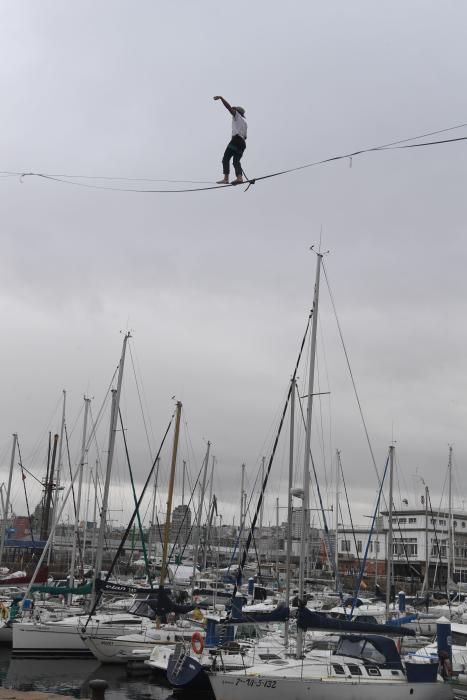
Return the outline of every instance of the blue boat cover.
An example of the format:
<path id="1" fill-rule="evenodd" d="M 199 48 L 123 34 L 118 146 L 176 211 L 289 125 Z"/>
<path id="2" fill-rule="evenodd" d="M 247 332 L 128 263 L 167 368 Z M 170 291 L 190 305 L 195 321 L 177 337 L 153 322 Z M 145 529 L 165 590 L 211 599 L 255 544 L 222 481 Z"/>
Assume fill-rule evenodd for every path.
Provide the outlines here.
<path id="1" fill-rule="evenodd" d="M 388 635 L 393 634 L 397 636 L 415 636 L 415 630 L 402 627 L 384 624 L 378 624 L 366 623 L 355 621 L 336 619 L 320 613 L 314 612 L 304 607 L 298 609 L 297 620 L 297 625 L 302 629 L 314 629 L 331 630 L 341 632 L 370 633 Z"/>
<path id="2" fill-rule="evenodd" d="M 386 625 L 397 626 L 401 626 L 417 619 L 418 618 L 418 614 L 414 614 L 406 615 L 406 616 L 394 619 L 391 620 L 386 623 Z"/>
<path id="3" fill-rule="evenodd" d="M 400 654 L 393 639 L 381 635 L 373 634 L 341 636 L 339 643 L 334 653 L 337 655 L 349 656 L 363 660 L 384 668 L 403 670 Z M 374 659 L 374 649 L 384 657 L 384 661 Z"/>
<path id="4" fill-rule="evenodd" d="M 274 622 L 284 622 L 289 619 L 290 611 L 289 607 L 284 604 L 279 604 L 275 609 L 269 612 L 265 612 L 257 611 L 249 613 L 246 608 L 243 608 L 241 612 L 241 616 L 228 619 L 229 620 L 222 620 L 223 624 L 261 623 Z"/>

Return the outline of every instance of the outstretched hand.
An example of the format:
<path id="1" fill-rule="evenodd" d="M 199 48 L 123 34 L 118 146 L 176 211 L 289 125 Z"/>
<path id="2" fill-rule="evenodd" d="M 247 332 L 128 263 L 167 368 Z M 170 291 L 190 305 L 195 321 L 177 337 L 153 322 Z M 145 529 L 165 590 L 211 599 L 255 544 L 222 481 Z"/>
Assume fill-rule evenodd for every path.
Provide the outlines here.
<path id="1" fill-rule="evenodd" d="M 214 100 L 218 100 L 221 99 L 221 96 L 214 96 L 213 98 Z"/>

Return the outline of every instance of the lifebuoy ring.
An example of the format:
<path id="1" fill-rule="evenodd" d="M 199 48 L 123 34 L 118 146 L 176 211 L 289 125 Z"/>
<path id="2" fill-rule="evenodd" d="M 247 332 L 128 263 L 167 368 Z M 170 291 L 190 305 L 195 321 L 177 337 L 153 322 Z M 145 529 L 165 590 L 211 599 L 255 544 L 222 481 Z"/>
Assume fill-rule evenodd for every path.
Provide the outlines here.
<path id="1" fill-rule="evenodd" d="M 202 654 L 204 647 L 204 639 L 202 635 L 199 631 L 193 633 L 191 640 L 191 644 L 193 652 L 198 655 Z"/>

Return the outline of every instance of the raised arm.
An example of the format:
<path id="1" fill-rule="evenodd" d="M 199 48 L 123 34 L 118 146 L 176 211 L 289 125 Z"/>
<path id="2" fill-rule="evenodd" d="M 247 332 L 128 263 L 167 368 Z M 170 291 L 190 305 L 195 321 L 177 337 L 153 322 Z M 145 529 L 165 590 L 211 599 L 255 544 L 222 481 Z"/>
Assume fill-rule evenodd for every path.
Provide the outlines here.
<path id="1" fill-rule="evenodd" d="M 232 115 L 232 117 L 235 113 L 235 109 L 221 96 L 214 96 L 213 100 L 221 100 L 224 106 Z"/>

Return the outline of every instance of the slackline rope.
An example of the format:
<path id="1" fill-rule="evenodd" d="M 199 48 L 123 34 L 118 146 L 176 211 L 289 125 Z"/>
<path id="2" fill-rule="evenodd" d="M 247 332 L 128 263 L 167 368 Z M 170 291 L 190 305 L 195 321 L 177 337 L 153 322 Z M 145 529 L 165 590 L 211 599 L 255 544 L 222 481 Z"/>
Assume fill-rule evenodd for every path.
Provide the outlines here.
<path id="1" fill-rule="evenodd" d="M 18 176 L 22 182 L 23 177 L 35 177 L 47 180 L 84 188 L 122 192 L 149 193 L 155 194 L 170 193 L 183 193 L 216 190 L 246 184 L 245 191 L 258 182 L 298 171 L 325 164 L 348 159 L 351 165 L 354 157 L 374 152 L 424 147 L 467 141 L 467 136 L 416 143 L 407 143 L 407 142 L 467 126 L 467 124 L 460 125 L 415 137 L 378 146 L 357 150 L 350 153 L 334 156 L 302 165 L 245 180 L 244 183 L 212 185 L 204 187 L 173 189 L 145 189 L 116 187 L 73 181 L 65 178 L 79 177 L 89 179 L 95 179 L 91 176 L 59 176 L 36 172 L 22 172 L 6 171 L 0 172 L 1 176 Z M 120 178 L 128 180 L 131 178 Z"/>

